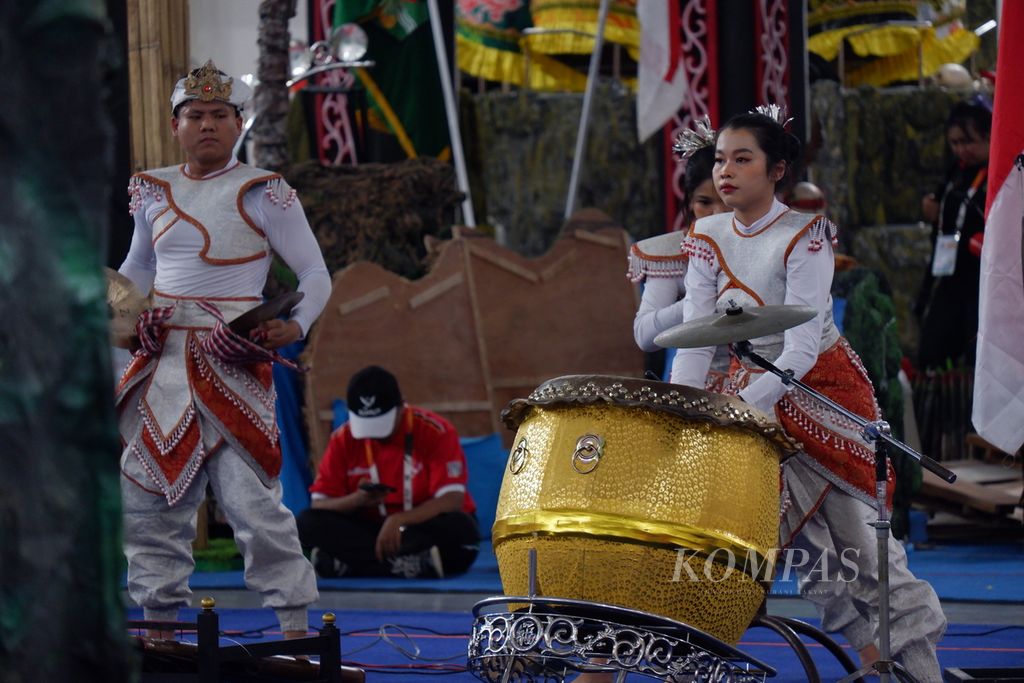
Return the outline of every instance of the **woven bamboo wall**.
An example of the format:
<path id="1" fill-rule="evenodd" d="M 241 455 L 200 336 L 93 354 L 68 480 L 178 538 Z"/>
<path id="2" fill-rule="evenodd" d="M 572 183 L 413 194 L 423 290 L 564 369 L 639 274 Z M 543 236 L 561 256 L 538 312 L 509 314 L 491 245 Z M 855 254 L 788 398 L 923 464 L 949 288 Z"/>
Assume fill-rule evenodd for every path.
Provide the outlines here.
<path id="1" fill-rule="evenodd" d="M 189 25 L 188 0 L 127 0 L 128 48 L 131 109 L 130 113 L 132 169 L 136 171 L 170 165 L 183 161 L 180 149 L 171 135 L 169 127 L 170 114 L 169 97 L 175 83 L 189 69 L 189 50 L 188 31 Z"/>

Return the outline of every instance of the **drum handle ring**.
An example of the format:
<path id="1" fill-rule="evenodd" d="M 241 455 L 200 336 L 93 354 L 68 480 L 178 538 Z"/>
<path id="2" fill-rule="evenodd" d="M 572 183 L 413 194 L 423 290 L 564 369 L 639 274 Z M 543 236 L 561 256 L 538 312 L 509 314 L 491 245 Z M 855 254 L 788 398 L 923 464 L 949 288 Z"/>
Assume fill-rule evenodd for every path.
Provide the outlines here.
<path id="1" fill-rule="evenodd" d="M 510 455 L 509 465 L 509 469 L 512 474 L 518 474 L 524 467 L 529 455 L 528 442 L 524 436 L 519 442 Z"/>
<path id="2" fill-rule="evenodd" d="M 595 434 L 586 434 L 577 439 L 576 448 L 572 456 L 571 462 L 574 469 L 581 474 L 588 474 L 596 469 L 603 454 L 603 450 L 605 443 L 603 438 Z"/>

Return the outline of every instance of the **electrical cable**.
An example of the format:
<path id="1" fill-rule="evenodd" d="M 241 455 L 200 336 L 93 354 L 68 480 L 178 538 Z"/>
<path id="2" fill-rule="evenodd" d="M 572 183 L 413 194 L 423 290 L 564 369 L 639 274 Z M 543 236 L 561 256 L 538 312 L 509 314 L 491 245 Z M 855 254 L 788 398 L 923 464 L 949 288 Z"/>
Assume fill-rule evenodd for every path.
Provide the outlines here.
<path id="1" fill-rule="evenodd" d="M 943 637 L 945 638 L 954 637 L 976 637 L 985 636 L 1008 630 L 1017 629 L 1024 629 L 1024 625 L 1005 625 L 985 631 L 972 633 L 945 633 Z"/>

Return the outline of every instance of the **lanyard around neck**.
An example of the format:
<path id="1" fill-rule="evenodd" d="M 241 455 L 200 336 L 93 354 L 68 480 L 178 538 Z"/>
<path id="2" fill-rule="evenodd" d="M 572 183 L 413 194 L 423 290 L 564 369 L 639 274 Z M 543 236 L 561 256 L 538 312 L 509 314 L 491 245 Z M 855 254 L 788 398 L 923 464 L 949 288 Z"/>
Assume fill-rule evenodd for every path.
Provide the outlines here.
<path id="1" fill-rule="evenodd" d="M 411 409 L 405 408 L 403 418 L 405 423 L 403 469 L 403 510 L 412 510 L 412 481 L 414 473 L 412 453 L 413 449 L 413 413 Z M 373 449 L 373 439 L 363 439 L 365 456 L 370 479 L 374 483 L 381 483 L 378 469 L 376 465 Z M 385 506 L 382 501 L 378 506 L 378 510 L 382 517 L 387 515 Z"/>
<path id="2" fill-rule="evenodd" d="M 959 206 L 955 223 L 955 232 L 954 239 L 959 242 L 966 216 L 968 208 L 978 190 L 984 182 L 987 176 L 987 167 L 982 167 L 976 174 L 964 196 Z M 940 208 L 939 220 L 940 222 L 939 229 L 940 235 L 944 232 L 943 227 L 945 199 L 952 188 L 952 182 L 947 186 L 947 190 L 943 197 L 943 204 Z"/>

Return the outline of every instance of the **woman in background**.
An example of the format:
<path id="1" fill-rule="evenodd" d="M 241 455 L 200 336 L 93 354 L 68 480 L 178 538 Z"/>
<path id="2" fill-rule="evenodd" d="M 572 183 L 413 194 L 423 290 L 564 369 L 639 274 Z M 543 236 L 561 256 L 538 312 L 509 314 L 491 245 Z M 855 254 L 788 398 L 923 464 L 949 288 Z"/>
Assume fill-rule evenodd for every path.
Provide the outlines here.
<path id="1" fill-rule="evenodd" d="M 922 199 L 922 214 L 932 225 L 932 260 L 923 280 L 915 310 L 921 325 L 918 364 L 922 370 L 958 365 L 973 366 L 975 342 L 978 326 L 980 267 L 980 241 L 983 231 L 992 112 L 980 98 L 955 104 L 947 120 L 946 137 L 956 159 L 941 187 Z"/>

